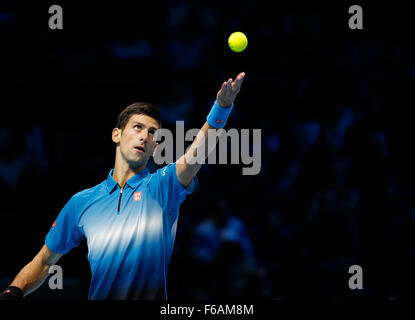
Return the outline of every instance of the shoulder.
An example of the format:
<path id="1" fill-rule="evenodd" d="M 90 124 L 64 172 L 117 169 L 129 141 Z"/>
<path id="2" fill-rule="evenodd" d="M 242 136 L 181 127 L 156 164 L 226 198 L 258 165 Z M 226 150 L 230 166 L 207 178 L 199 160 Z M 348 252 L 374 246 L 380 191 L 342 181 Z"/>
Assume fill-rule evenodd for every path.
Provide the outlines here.
<path id="1" fill-rule="evenodd" d="M 187 194 L 192 193 L 198 188 L 198 180 L 196 176 L 194 176 L 189 186 L 185 187 L 181 184 L 177 176 L 176 169 L 176 162 L 173 162 L 162 167 L 155 171 L 153 174 L 149 175 L 149 184 L 164 185 L 171 190 L 172 189 L 179 193 L 183 193 Z"/>
<path id="2" fill-rule="evenodd" d="M 71 202 L 75 205 L 83 205 L 95 200 L 98 197 L 102 196 L 102 194 L 107 191 L 106 190 L 105 181 L 104 181 L 99 184 L 93 187 L 85 189 L 76 193 L 71 197 L 70 202 Z"/>
<path id="3" fill-rule="evenodd" d="M 147 181 L 149 182 L 153 180 L 158 180 L 166 176 L 166 175 L 170 175 L 172 173 L 176 173 L 175 169 L 176 167 L 176 163 L 175 162 L 166 165 L 160 168 L 159 168 L 154 172 L 150 174 L 146 177 Z"/>

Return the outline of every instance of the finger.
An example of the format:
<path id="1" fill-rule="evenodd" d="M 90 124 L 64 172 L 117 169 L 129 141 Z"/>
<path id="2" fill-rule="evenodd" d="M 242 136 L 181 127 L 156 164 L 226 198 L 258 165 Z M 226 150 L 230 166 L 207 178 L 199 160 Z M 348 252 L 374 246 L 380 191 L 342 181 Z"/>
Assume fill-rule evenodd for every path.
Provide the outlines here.
<path id="1" fill-rule="evenodd" d="M 232 92 L 232 98 L 231 96 L 232 100 L 236 100 L 235 99 L 238 94 L 240 90 L 240 88 L 238 88 Z"/>
<path id="2" fill-rule="evenodd" d="M 237 78 L 242 79 L 244 78 L 246 74 L 244 73 L 246 72 L 242 72 L 238 74 Z"/>
<path id="3" fill-rule="evenodd" d="M 246 73 L 243 72 L 239 73 L 237 77 L 236 77 L 234 82 L 237 83 L 241 82 L 245 76 L 245 74 Z"/>
<path id="4" fill-rule="evenodd" d="M 228 89 L 228 84 L 227 80 L 224 84 L 224 85 L 222 93 L 223 97 L 226 97 L 228 95 L 229 87 Z"/>
<path id="5" fill-rule="evenodd" d="M 239 74 L 236 79 L 235 82 L 240 85 L 242 83 L 245 76 L 245 73 L 243 72 Z"/>
<path id="6" fill-rule="evenodd" d="M 232 84 L 232 88 L 240 87 L 242 80 L 241 78 L 237 78 Z"/>
<path id="7" fill-rule="evenodd" d="M 236 94 L 239 93 L 241 87 L 240 86 L 236 86 L 232 92 L 232 94 Z"/>
<path id="8" fill-rule="evenodd" d="M 235 85 L 238 85 L 240 87 L 242 83 L 245 76 L 245 73 L 243 72 L 241 73 L 237 76 L 237 77 L 235 81 Z"/>
<path id="9" fill-rule="evenodd" d="M 222 92 L 224 92 L 226 84 L 226 82 L 223 82 L 220 90 Z"/>
<path id="10" fill-rule="evenodd" d="M 236 79 L 234 83 L 232 85 L 232 93 L 239 92 L 239 91 L 241 87 L 242 81 L 241 77 L 240 79 Z"/>
<path id="11" fill-rule="evenodd" d="M 239 84 L 235 82 L 235 83 L 232 84 L 232 94 L 236 93 L 235 92 L 240 90 L 240 86 Z"/>
<path id="12" fill-rule="evenodd" d="M 227 89 L 226 93 L 229 97 L 232 93 L 232 78 L 230 78 L 227 82 L 227 87 L 226 85 Z"/>
<path id="13" fill-rule="evenodd" d="M 227 94 L 228 89 L 227 82 L 224 82 L 222 88 L 221 92 L 222 96 L 226 96 Z"/>
<path id="14" fill-rule="evenodd" d="M 239 92 L 240 91 L 244 76 L 245 76 L 245 73 L 243 72 L 241 72 L 237 77 L 234 83 L 234 85 L 232 93 L 232 98 L 235 99 Z"/>
<path id="15" fill-rule="evenodd" d="M 226 94 L 227 86 L 226 88 L 227 83 L 226 81 L 224 82 L 223 83 L 221 87 L 220 93 L 221 95 L 225 95 Z"/>

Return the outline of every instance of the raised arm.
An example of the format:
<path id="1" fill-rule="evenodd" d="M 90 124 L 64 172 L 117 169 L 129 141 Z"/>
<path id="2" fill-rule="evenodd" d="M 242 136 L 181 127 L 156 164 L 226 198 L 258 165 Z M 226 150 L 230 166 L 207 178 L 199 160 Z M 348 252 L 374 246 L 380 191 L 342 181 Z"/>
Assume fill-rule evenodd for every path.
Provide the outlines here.
<path id="1" fill-rule="evenodd" d="M 49 249 L 45 244 L 31 262 L 29 263 L 20 271 L 12 282 L 9 288 L 3 292 L 0 296 L 0 300 L 10 300 L 14 299 L 19 298 L 16 294 L 18 289 L 22 290 L 24 296 L 36 290 L 44 281 L 47 278 L 50 265 L 55 265 L 62 255 L 54 252 Z"/>
<path id="2" fill-rule="evenodd" d="M 208 150 L 208 130 L 220 128 L 213 123 L 209 123 L 206 121 L 192 143 L 192 144 L 188 151 L 176 161 L 176 172 L 179 182 L 185 187 L 189 186 L 193 178 L 201 168 L 202 164 L 198 161 L 194 161 L 197 156 L 197 150 L 202 147 L 205 151 L 203 155 L 204 161 L 214 149 Z M 233 82 L 231 78 L 227 81 L 223 83 L 216 97 L 216 104 L 220 107 L 226 109 L 230 108 L 235 100 L 237 95 L 240 91 L 245 73 L 241 72 Z"/>

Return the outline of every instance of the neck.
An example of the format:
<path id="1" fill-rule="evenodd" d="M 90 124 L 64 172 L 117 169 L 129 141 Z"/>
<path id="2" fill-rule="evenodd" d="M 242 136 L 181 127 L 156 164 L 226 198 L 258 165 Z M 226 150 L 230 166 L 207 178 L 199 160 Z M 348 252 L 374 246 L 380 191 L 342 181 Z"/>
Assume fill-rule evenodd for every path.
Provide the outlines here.
<path id="1" fill-rule="evenodd" d="M 120 187 L 123 188 L 127 180 L 128 180 L 138 173 L 145 169 L 146 165 L 141 166 L 139 167 L 133 168 L 127 163 L 123 161 L 116 161 L 114 166 L 113 177 Z"/>

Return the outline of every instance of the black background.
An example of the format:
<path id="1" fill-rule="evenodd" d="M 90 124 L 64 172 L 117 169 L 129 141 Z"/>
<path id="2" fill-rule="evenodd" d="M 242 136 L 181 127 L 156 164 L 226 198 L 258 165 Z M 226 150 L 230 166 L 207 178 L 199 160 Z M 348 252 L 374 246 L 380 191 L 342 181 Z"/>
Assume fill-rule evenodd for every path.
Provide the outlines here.
<path id="1" fill-rule="evenodd" d="M 262 132 L 262 170 L 258 176 L 241 175 L 242 165 L 206 165 L 199 174 L 200 189 L 186 199 L 181 208 L 175 247 L 170 267 L 168 290 L 171 299 L 255 298 L 260 299 L 281 299 L 305 297 L 340 299 L 367 297 L 398 299 L 413 296 L 414 243 L 413 238 L 414 216 L 413 124 L 412 111 L 415 73 L 412 8 L 408 2 L 398 1 L 388 4 L 373 1 L 299 2 L 279 3 L 248 1 L 174 1 L 166 2 L 145 1 L 126 3 L 4 1 L 0 4 L 1 74 L 0 160 L 1 242 L 2 261 L 0 267 L 1 285 L 7 286 L 20 269 L 41 249 L 45 236 L 60 210 L 74 193 L 93 186 L 105 179 L 114 162 L 114 149 L 111 133 L 118 115 L 127 105 L 136 101 L 150 101 L 160 106 L 164 127 L 174 128 L 174 120 L 185 120 L 186 128 L 201 128 L 222 82 L 244 70 L 247 75 L 228 124 L 230 128 L 260 128 Z M 64 272 L 64 291 L 50 291 L 46 285 L 26 299 L 86 299 L 90 278 L 86 241 L 59 260 Z M 223 242 L 209 264 L 201 264 L 194 256 L 193 245 L 198 236 L 197 225 L 212 218 L 218 230 L 224 227 L 229 216 L 236 216 L 246 230 L 237 241 Z M 363 267 L 365 289 L 352 291 L 348 286 L 348 267 L 355 263 Z M 248 48 L 241 53 L 234 53 L 227 47 L 227 38 L 233 31 L 243 31 L 248 37 Z M 63 30 L 50 30 L 48 9 L 54 3 L 63 7 Z M 348 9 L 354 3 L 363 7 L 363 30 L 350 30 Z M 242 267 L 247 255 L 239 243 L 245 239 L 252 244 L 256 265 L 254 269 L 246 270 Z M 123 58 L 117 56 L 117 48 L 131 48 L 138 43 L 152 51 Z M 350 126 L 342 126 L 349 113 L 355 117 Z"/>

